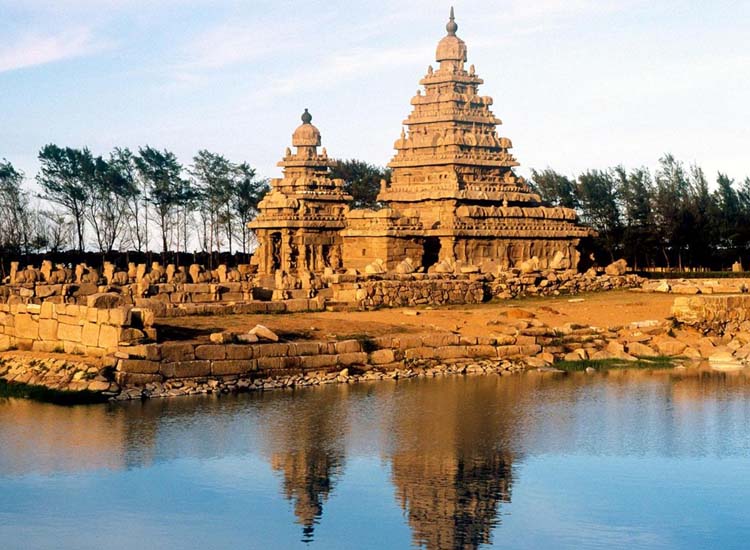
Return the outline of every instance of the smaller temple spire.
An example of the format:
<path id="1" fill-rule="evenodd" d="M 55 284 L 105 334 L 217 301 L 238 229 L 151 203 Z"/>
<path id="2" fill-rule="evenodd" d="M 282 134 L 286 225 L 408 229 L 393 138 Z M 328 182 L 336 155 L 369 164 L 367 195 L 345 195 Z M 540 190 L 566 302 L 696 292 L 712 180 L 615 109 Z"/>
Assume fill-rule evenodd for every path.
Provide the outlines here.
<path id="1" fill-rule="evenodd" d="M 455 20 L 454 9 L 451 5 L 449 21 L 446 26 L 446 29 L 449 35 L 455 36 L 458 26 Z"/>
<path id="2" fill-rule="evenodd" d="M 305 108 L 303 113 L 301 117 L 302 122 L 305 124 L 310 124 L 312 120 L 312 117 L 308 110 L 308 108 Z"/>

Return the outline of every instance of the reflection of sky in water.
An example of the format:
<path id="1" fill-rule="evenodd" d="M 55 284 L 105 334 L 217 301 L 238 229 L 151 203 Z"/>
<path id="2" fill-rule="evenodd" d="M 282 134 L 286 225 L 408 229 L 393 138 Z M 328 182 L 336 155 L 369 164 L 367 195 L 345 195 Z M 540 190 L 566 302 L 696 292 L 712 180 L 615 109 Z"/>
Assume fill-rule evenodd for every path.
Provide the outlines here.
<path id="1" fill-rule="evenodd" d="M 742 375 L 707 374 L 679 377 L 668 374 L 621 371 L 604 375 L 473 377 L 327 387 L 299 391 L 216 398 L 185 398 L 119 405 L 64 408 L 18 400 L 0 401 L 0 535 L 3 548 L 129 548 L 143 544 L 163 548 L 315 548 L 402 548 L 414 543 L 430 548 L 522 547 L 601 548 L 743 547 L 750 533 L 745 505 L 750 495 L 750 381 Z"/>

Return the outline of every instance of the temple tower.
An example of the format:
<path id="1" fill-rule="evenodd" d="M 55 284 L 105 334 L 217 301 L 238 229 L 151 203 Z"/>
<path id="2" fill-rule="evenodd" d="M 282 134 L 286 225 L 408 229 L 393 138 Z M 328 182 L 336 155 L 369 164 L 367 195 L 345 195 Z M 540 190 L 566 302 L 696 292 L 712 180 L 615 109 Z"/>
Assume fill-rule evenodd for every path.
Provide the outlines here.
<path id="1" fill-rule="evenodd" d="M 512 267 L 535 256 L 539 258 L 540 267 L 573 268 L 578 262 L 577 246 L 581 238 L 592 234 L 591 230 L 578 224 L 574 209 L 544 207 L 539 198 L 513 170 L 519 164 L 510 152 L 512 142 L 498 134 L 496 127 L 502 123 L 490 110 L 493 98 L 479 95 L 479 87 L 483 82 L 472 65 L 466 68 L 467 46 L 456 34 L 458 28 L 452 7 L 446 36 L 441 39 L 436 50 L 437 70 L 430 66 L 419 84 L 423 86 L 411 100 L 413 111 L 403 123 L 405 127 L 394 145 L 397 152 L 388 166 L 393 170 L 390 185 L 383 184 L 378 199 L 388 207 L 377 212 L 356 210 L 349 212 L 344 247 L 346 266 L 361 269 L 372 261 L 381 260 L 390 270 L 407 258 L 414 265 L 426 270 L 449 271 L 468 265 L 490 271 Z"/>
<path id="2" fill-rule="evenodd" d="M 351 196 L 345 193 L 343 180 L 331 178 L 329 172 L 331 162 L 324 147 L 320 153 L 317 148 L 321 145 L 321 135 L 317 127 L 311 124 L 312 117 L 306 108 L 302 116 L 302 123 L 293 133 L 292 144 L 297 150 L 293 153 L 288 147 L 283 159 L 277 164 L 283 168 L 283 177 L 271 180 L 271 190 L 259 204 L 259 216 L 248 225 L 256 232 L 260 246 L 252 258 L 261 276 L 266 276 L 266 286 L 272 286 L 269 276 L 274 278 L 273 284 L 274 288 L 305 288 L 309 282 L 312 273 L 321 273 L 327 268 L 335 269 L 341 266 L 341 242 L 340 231 L 345 227 L 345 218 Z"/>

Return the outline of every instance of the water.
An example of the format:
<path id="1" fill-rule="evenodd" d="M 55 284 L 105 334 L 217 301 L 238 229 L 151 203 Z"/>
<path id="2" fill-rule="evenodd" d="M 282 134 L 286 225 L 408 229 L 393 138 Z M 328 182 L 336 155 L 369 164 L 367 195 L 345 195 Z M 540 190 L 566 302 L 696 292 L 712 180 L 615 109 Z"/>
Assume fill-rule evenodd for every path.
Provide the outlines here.
<path id="1" fill-rule="evenodd" d="M 19 400 L 0 400 L 0 547 L 4 549 L 195 548 L 556 548 L 746 548 L 750 539 L 750 379 L 744 374 L 613 371 L 608 374 L 486 376 L 388 382 L 236 396 L 188 398 L 66 408 Z"/>

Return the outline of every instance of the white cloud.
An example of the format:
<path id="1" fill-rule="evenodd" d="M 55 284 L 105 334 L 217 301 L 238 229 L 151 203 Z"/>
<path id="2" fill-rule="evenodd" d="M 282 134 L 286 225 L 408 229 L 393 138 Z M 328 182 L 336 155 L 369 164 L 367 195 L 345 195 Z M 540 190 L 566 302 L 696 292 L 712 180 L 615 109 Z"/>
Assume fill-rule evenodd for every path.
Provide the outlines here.
<path id="1" fill-rule="evenodd" d="M 26 32 L 13 39 L 7 44 L 0 44 L 0 73 L 20 69 L 26 68 L 89 54 L 99 49 L 92 36 L 91 30 L 85 27 L 80 27 L 53 34 L 44 34 L 37 32 Z"/>
<path id="2" fill-rule="evenodd" d="M 197 69 L 218 69 L 254 60 L 294 48 L 299 45 L 299 41 L 295 38 L 296 33 L 294 28 L 289 25 L 282 30 L 260 24 L 256 22 L 245 24 L 229 23 L 216 26 L 196 36 L 184 49 L 185 62 L 182 68 Z"/>

